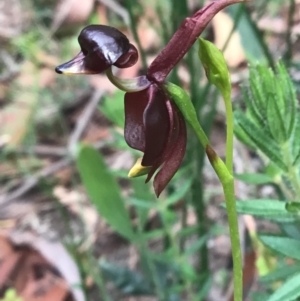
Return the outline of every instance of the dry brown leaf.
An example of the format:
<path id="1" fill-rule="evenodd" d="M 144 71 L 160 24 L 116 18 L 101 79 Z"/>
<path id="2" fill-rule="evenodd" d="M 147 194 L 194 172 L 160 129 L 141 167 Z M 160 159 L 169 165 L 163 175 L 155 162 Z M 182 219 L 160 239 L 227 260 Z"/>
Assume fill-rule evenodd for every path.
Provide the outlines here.
<path id="1" fill-rule="evenodd" d="M 13 250 L 11 244 L 9 244 L 7 240 L 4 236 L 0 236 L 0 247 L 1 245 L 0 252 L 0 262 L 2 261 L 4 257 L 8 256 L 12 251 Z"/>
<path id="2" fill-rule="evenodd" d="M 212 19 L 212 25 L 214 29 L 215 37 L 215 44 L 219 49 L 223 48 L 229 35 L 234 25 L 234 23 L 230 16 L 224 12 L 220 12 Z M 245 58 L 245 53 L 241 43 L 241 39 L 239 34 L 236 30 L 231 37 L 226 49 L 224 52 L 224 56 L 227 63 L 230 67 L 236 67 L 240 64 L 245 61 L 246 57 Z"/>
<path id="3" fill-rule="evenodd" d="M 34 260 L 31 264 L 31 269 L 25 274 L 27 279 L 26 284 L 20 292 L 20 296 L 22 297 L 24 301 L 50 301 L 54 300 L 59 301 L 64 301 L 69 293 L 68 287 L 65 281 L 61 278 L 53 274 L 47 267 L 43 261 L 38 262 L 38 255 L 31 253 L 31 258 L 28 256 L 26 259 L 27 262 L 35 255 Z"/>
<path id="4" fill-rule="evenodd" d="M 80 276 L 77 266 L 64 247 L 60 242 L 52 242 L 38 236 L 38 237 L 31 233 L 25 232 L 27 233 L 14 231 L 10 233 L 10 238 L 13 243 L 20 245 L 30 245 L 33 249 L 37 251 L 54 267 L 58 270 L 66 282 L 76 301 L 84 301 L 84 296 L 82 290 L 76 287 L 81 283 Z"/>
<path id="5" fill-rule="evenodd" d="M 6 286 L 13 287 L 24 301 L 64 301 L 68 300 L 77 301 L 84 301 L 84 296 L 81 289 L 73 288 L 81 282 L 78 270 L 76 264 L 59 242 L 51 242 L 44 239 L 29 232 L 21 232 L 16 230 L 3 232 L 0 237 L 0 290 Z M 69 297 L 71 292 L 73 297 Z"/>

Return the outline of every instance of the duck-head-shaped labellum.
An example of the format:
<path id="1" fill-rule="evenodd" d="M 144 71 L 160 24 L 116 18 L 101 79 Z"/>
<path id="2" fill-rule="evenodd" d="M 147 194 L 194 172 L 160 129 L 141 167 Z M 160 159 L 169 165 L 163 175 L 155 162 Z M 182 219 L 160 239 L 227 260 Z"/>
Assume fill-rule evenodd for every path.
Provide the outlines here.
<path id="1" fill-rule="evenodd" d="M 95 74 L 103 72 L 113 65 L 117 66 L 119 68 L 126 68 L 135 64 L 138 58 L 138 53 L 136 49 L 129 41 L 125 35 L 118 30 L 112 27 L 103 25 L 89 25 L 82 30 L 78 38 L 81 50 L 77 56 L 68 62 L 56 67 L 56 72 L 66 74 Z"/>

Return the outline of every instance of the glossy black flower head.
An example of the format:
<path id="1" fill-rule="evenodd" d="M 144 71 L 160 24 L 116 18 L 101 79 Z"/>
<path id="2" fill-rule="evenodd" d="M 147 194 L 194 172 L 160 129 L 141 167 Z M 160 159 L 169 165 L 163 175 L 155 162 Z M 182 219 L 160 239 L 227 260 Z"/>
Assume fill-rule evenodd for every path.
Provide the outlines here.
<path id="1" fill-rule="evenodd" d="M 81 50 L 77 56 L 68 62 L 59 66 L 55 69 L 57 73 L 72 74 L 96 74 L 105 71 L 113 65 L 117 66 L 119 68 L 125 68 L 130 67 L 136 63 L 138 58 L 138 52 L 135 47 L 131 44 L 125 35 L 113 27 L 101 25 L 89 25 L 82 30 L 78 38 L 78 40 Z"/>
<path id="2" fill-rule="evenodd" d="M 161 87 L 153 83 L 147 89 L 138 92 L 125 94 L 125 139 L 129 146 L 140 151 L 145 152 L 140 165 L 147 167 L 147 177 L 146 182 L 150 180 L 156 171 L 159 169 L 154 178 L 154 187 L 156 195 L 159 196 L 162 191 L 172 178 L 178 169 L 184 156 L 186 147 L 186 127 L 185 122 L 181 114 L 175 105 Z"/>

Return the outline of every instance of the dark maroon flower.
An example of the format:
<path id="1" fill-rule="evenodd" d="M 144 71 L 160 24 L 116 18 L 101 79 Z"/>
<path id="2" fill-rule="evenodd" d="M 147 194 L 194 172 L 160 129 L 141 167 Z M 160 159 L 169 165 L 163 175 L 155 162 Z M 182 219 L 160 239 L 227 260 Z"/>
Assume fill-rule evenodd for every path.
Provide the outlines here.
<path id="1" fill-rule="evenodd" d="M 100 73 L 105 71 L 110 80 L 119 88 L 127 92 L 125 96 L 125 139 L 129 146 L 145 153 L 140 164 L 145 167 L 143 172 L 148 174 L 146 181 L 150 180 L 154 174 L 158 170 L 154 180 L 154 188 L 157 196 L 161 193 L 178 169 L 185 153 L 186 143 L 186 125 L 181 113 L 164 89 L 164 83 L 168 74 L 187 52 L 216 13 L 230 4 L 241 2 L 244 0 L 221 0 L 212 2 L 192 16 L 185 19 L 170 41 L 152 63 L 148 69 L 147 74 L 134 79 L 119 79 L 112 74 L 111 65 L 121 68 L 131 67 L 137 61 L 138 55 L 136 48 L 130 44 L 126 36 L 116 29 L 108 26 L 98 25 L 91 25 L 82 30 L 78 39 L 82 51 L 72 60 L 55 68 L 58 73 Z"/>
<path id="2" fill-rule="evenodd" d="M 147 182 L 151 179 L 155 172 L 159 169 L 154 179 L 154 187 L 157 197 L 161 193 L 178 169 L 185 153 L 186 143 L 186 128 L 184 120 L 181 114 L 175 105 L 169 98 L 162 86 L 149 82 L 145 76 L 130 80 L 124 80 L 114 77 L 110 68 L 113 64 L 118 67 L 129 67 L 135 63 L 138 57 L 137 51 L 129 42 L 125 35 L 111 27 L 99 25 L 90 25 L 83 29 L 80 34 L 78 40 L 81 47 L 81 52 L 72 60 L 57 67 L 56 70 L 59 73 L 85 74 L 98 73 L 105 71 L 109 77 L 118 87 L 127 91 L 132 91 L 125 94 L 125 139 L 129 146 L 143 152 L 142 165 L 149 167 L 148 175 L 146 181 Z"/>
<path id="3" fill-rule="evenodd" d="M 151 166 L 146 181 L 147 183 L 156 171 L 160 168 L 154 179 L 154 187 L 157 197 L 166 186 L 177 171 L 184 156 L 186 147 L 186 126 L 183 117 L 175 105 L 161 87 L 155 84 L 151 84 L 146 90 L 125 94 L 125 139 L 129 146 L 145 153 L 141 162 L 142 166 Z"/>

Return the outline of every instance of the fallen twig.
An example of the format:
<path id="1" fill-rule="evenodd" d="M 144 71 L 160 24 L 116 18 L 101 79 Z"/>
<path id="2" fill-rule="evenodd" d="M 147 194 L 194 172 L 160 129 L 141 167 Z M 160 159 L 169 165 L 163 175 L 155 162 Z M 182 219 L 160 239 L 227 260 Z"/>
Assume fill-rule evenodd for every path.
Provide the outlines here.
<path id="1" fill-rule="evenodd" d="M 95 90 L 91 97 L 89 102 L 84 110 L 78 119 L 74 130 L 69 139 L 68 146 L 68 150 L 72 156 L 75 154 L 77 145 L 88 124 L 96 109 L 101 98 L 104 94 L 104 91 L 100 90 Z"/>

